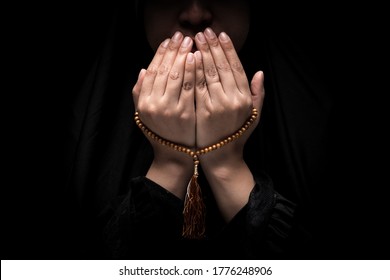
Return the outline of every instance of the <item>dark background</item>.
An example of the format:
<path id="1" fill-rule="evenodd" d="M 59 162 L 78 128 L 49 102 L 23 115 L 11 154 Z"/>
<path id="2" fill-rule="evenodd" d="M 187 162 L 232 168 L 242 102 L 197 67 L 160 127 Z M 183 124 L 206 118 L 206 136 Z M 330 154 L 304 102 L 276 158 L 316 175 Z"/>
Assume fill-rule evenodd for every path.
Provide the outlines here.
<path id="1" fill-rule="evenodd" d="M 104 41 L 115 4 L 103 2 L 90 4 L 60 3 L 12 7 L 6 21 L 4 63 L 5 68 L 3 96 L 3 143 L 2 218 L 2 259 L 76 259 L 83 258 L 82 250 L 87 236 L 85 225 L 81 224 L 79 214 L 66 193 L 67 171 L 63 162 L 65 150 L 64 131 L 71 102 L 81 85 Z M 389 259 L 389 198 L 388 194 L 389 182 L 388 132 L 390 124 L 387 120 L 389 87 L 387 82 L 389 78 L 385 25 L 386 18 L 380 8 L 375 9 L 364 6 L 341 8 L 328 2 L 324 5 L 304 7 L 309 10 L 302 10 L 300 6 L 286 7 L 276 19 L 283 19 L 275 32 L 287 32 L 296 36 L 324 74 L 329 76 L 329 83 L 334 89 L 336 104 L 331 124 L 333 133 L 331 156 L 334 160 L 328 180 L 329 189 L 318 191 L 318 217 L 319 231 L 317 232 L 319 253 L 315 258 L 324 259 Z"/>
<path id="2" fill-rule="evenodd" d="M 4 123 L 3 170 L 4 178 L 2 184 L 2 238 L 1 259 L 74 259 L 83 258 L 82 250 L 85 233 L 85 228 L 80 222 L 80 216 L 67 193 L 67 171 L 64 165 L 66 146 L 65 138 L 67 118 L 71 104 L 102 45 L 111 20 L 113 7 L 109 2 L 81 4 L 62 1 L 50 4 L 25 4 L 21 7 L 10 7 L 7 19 L 6 34 L 4 41 L 6 48 L 4 59 L 6 71 L 3 91 Z"/>

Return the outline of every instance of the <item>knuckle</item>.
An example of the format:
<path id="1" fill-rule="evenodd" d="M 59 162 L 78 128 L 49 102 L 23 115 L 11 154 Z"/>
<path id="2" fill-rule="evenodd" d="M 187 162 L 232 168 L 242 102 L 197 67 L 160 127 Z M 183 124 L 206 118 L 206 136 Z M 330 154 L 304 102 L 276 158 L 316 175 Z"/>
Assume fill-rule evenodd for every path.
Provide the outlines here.
<path id="1" fill-rule="evenodd" d="M 211 119 L 214 113 L 212 113 L 210 108 L 204 108 L 207 110 L 203 110 L 202 113 L 202 118 L 207 121 Z"/>
<path id="2" fill-rule="evenodd" d="M 230 64 L 226 62 L 224 62 L 216 64 L 216 69 L 217 67 L 218 71 L 225 72 L 227 72 L 231 70 L 230 65 Z"/>
<path id="3" fill-rule="evenodd" d="M 207 53 L 206 54 L 210 52 L 210 49 L 208 44 L 201 44 L 199 47 L 200 51 L 201 50 L 203 56 L 203 53 Z"/>
<path id="4" fill-rule="evenodd" d="M 200 90 L 202 90 L 206 88 L 206 80 L 203 76 L 197 83 L 196 87 Z"/>
<path id="5" fill-rule="evenodd" d="M 138 106 L 138 110 L 141 114 L 145 116 L 149 116 L 153 114 L 154 109 L 153 106 L 146 106 L 145 102 L 140 100 Z"/>
<path id="6" fill-rule="evenodd" d="M 243 106 L 243 102 L 241 102 L 237 99 L 236 99 L 232 101 L 231 101 L 226 105 L 229 109 L 230 110 L 234 112 L 236 112 L 242 110 Z"/>
<path id="7" fill-rule="evenodd" d="M 224 44 L 224 49 L 226 52 L 235 51 L 234 48 L 233 44 L 229 43 L 224 43 L 223 46 Z"/>
<path id="8" fill-rule="evenodd" d="M 248 95 L 247 95 L 244 105 L 245 106 L 248 108 L 251 108 L 253 106 L 253 102 L 251 97 Z"/>
<path id="9" fill-rule="evenodd" d="M 170 70 L 168 66 L 165 64 L 161 64 L 158 69 L 158 73 L 161 75 L 165 75 L 168 74 L 169 70 Z"/>
<path id="10" fill-rule="evenodd" d="M 190 118 L 192 117 L 190 113 L 187 111 L 183 111 L 180 115 L 180 117 L 179 117 L 181 121 L 186 122 L 187 122 L 192 119 Z"/>
<path id="11" fill-rule="evenodd" d="M 167 48 L 171 51 L 176 51 L 178 47 L 178 44 L 172 40 L 169 42 L 169 43 Z"/>
<path id="12" fill-rule="evenodd" d="M 213 65 L 209 66 L 205 69 L 206 76 L 207 75 L 212 78 L 216 77 L 218 74 L 216 67 Z"/>
<path id="13" fill-rule="evenodd" d="M 182 86 L 185 91 L 191 90 L 194 86 L 192 82 L 187 81 L 183 83 L 183 86 Z"/>
<path id="14" fill-rule="evenodd" d="M 164 55 L 166 51 L 166 47 L 165 47 L 161 45 L 160 48 L 157 49 L 157 55 L 163 56 Z"/>
<path id="15" fill-rule="evenodd" d="M 237 103 L 236 103 L 231 106 L 231 110 L 234 112 L 238 112 L 242 110 L 242 105 Z"/>
<path id="16" fill-rule="evenodd" d="M 231 67 L 232 70 L 239 73 L 243 73 L 244 69 L 243 71 L 243 67 L 240 61 L 236 60 L 232 62 Z"/>
<path id="17" fill-rule="evenodd" d="M 209 46 L 213 48 L 215 48 L 219 46 L 219 42 L 217 38 L 213 38 L 215 39 L 211 39 L 209 43 Z"/>
<path id="18" fill-rule="evenodd" d="M 180 78 L 180 73 L 177 71 L 171 71 L 169 75 L 169 78 L 172 80 L 176 80 Z"/>
<path id="19" fill-rule="evenodd" d="M 151 75 L 153 76 L 157 74 L 157 67 L 154 65 L 152 65 L 147 69 L 146 74 L 147 75 Z"/>

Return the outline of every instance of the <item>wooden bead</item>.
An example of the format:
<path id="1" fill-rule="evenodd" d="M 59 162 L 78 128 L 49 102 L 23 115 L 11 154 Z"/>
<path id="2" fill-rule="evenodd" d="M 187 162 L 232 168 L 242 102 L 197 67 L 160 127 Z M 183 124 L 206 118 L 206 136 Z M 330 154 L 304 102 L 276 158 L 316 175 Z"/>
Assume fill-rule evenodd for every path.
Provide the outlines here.
<path id="1" fill-rule="evenodd" d="M 187 147 L 183 146 L 177 144 L 164 139 L 160 137 L 151 131 L 143 124 L 140 118 L 137 110 L 134 115 L 134 119 L 136 124 L 144 133 L 155 141 L 162 145 L 167 146 L 177 151 L 182 152 L 187 154 L 193 158 L 196 165 L 199 164 L 198 157 L 199 156 L 218 149 L 242 136 L 255 121 L 258 115 L 257 109 L 253 108 L 251 116 L 247 120 L 240 129 L 239 129 L 234 133 L 223 140 L 217 143 L 204 148 L 193 151 Z"/>

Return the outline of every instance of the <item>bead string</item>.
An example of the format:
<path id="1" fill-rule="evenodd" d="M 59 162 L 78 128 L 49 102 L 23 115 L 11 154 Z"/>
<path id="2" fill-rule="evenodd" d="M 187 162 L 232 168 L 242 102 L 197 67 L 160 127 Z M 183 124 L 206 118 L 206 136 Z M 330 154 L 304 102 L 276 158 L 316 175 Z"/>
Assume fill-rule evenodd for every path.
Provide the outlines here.
<path id="1" fill-rule="evenodd" d="M 218 149 L 235 140 L 242 136 L 253 123 L 256 119 L 258 115 L 257 109 L 253 108 L 251 116 L 247 120 L 242 127 L 230 136 L 222 140 L 217 143 L 204 148 L 199 149 L 194 151 L 190 148 L 183 145 L 180 145 L 165 139 L 156 134 L 143 124 L 139 116 L 138 110 L 137 112 L 136 110 L 134 119 L 138 127 L 149 137 L 156 141 L 160 144 L 171 148 L 177 151 L 185 153 L 192 157 L 194 161 L 198 160 L 199 156 Z"/>
<path id="2" fill-rule="evenodd" d="M 254 122 L 258 116 L 258 111 L 253 107 L 251 116 L 247 120 L 242 127 L 230 136 L 213 145 L 196 150 L 194 150 L 188 147 L 174 143 L 159 136 L 146 127 L 140 119 L 138 111 L 135 112 L 134 121 L 135 119 L 136 124 L 143 132 L 146 135 L 164 146 L 170 147 L 174 150 L 185 153 L 193 158 L 194 166 L 194 173 L 187 187 L 187 192 L 185 197 L 183 215 L 184 216 L 183 223 L 183 229 L 182 234 L 183 238 L 194 239 L 200 239 L 204 238 L 205 230 L 205 206 L 202 199 L 201 189 L 198 184 L 197 180 L 198 174 L 199 156 L 215 150 L 219 149 L 243 135 Z"/>

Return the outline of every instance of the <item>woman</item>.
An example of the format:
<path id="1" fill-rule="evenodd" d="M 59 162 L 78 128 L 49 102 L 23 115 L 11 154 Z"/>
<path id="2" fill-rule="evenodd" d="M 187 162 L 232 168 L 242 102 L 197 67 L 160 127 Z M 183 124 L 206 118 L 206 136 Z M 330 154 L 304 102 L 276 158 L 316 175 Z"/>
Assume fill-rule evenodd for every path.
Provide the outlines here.
<path id="1" fill-rule="evenodd" d="M 135 17 L 129 17 L 129 8 L 120 7 L 106 46 L 74 104 L 73 133 L 69 152 L 72 169 L 69 185 L 78 192 L 79 203 L 93 216 L 101 212 L 92 229 L 98 233 L 97 243 L 90 245 L 105 258 L 193 258 L 279 258 L 309 256 L 314 225 L 310 219 L 313 190 L 323 184 L 328 123 L 330 108 L 330 97 L 299 49 L 285 53 L 289 46 L 298 46 L 289 40 L 277 38 L 259 28 L 266 22 L 251 1 L 164 1 L 151 0 L 135 2 Z M 196 159 L 199 163 L 198 177 L 205 214 L 205 228 L 196 235 L 186 235 L 184 210 L 188 183 L 194 174 L 194 157 L 163 145 L 155 139 L 163 139 L 196 152 L 219 142 L 242 127 L 251 115 L 252 107 L 258 111 L 250 124 L 238 138 L 221 147 L 199 155 Z M 139 123 L 151 132 L 149 136 L 138 128 Z M 132 118 L 138 112 L 137 124 Z M 130 33 L 129 27 L 136 27 Z"/>

